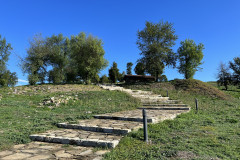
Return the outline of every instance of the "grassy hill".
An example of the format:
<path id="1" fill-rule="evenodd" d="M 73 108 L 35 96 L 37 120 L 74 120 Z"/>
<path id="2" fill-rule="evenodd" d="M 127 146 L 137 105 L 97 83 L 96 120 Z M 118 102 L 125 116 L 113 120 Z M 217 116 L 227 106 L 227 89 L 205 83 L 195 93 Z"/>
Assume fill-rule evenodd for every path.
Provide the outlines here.
<path id="1" fill-rule="evenodd" d="M 167 90 L 171 99 L 178 99 L 191 106 L 192 110 L 189 113 L 178 116 L 175 120 L 168 120 L 158 124 L 149 124 L 148 128 L 149 136 L 151 143 L 147 144 L 143 142 L 143 131 L 141 130 L 134 132 L 123 138 L 118 146 L 105 156 L 105 159 L 167 159 L 240 159 L 240 99 L 240 89 L 232 86 L 230 91 L 219 89 L 210 84 L 195 80 L 175 80 L 175 81 L 163 83 L 156 83 L 137 85 L 125 85 L 125 87 L 135 89 L 150 90 L 157 94 L 166 96 Z M 131 97 L 124 93 L 113 91 L 109 92 L 92 85 L 39 85 L 35 86 L 25 86 L 13 88 L 4 88 L 0 89 L 0 150 L 11 148 L 14 144 L 27 143 L 31 140 L 27 137 L 31 134 L 55 128 L 55 124 L 59 122 L 73 122 L 79 119 L 91 118 L 95 114 L 134 109 L 140 105 L 139 101 Z M 194 109 L 196 97 L 199 101 L 199 110 L 197 114 Z"/>
<path id="2" fill-rule="evenodd" d="M 36 86 L 23 86 L 12 88 L 0 88 L 0 95 L 0 150 L 8 149 L 15 144 L 27 143 L 30 142 L 29 135 L 35 133 L 45 131 L 56 127 L 55 124 L 61 122 L 73 122 L 79 119 L 86 119 L 91 118 L 95 114 L 110 112 L 114 112 L 134 109 L 139 106 L 139 102 L 133 98 L 124 93 L 118 92 L 111 92 L 100 89 L 98 86 L 88 85 L 38 85 Z"/>
<path id="3" fill-rule="evenodd" d="M 240 98 L 240 92 L 235 92 L 234 90 L 225 92 L 226 91 L 219 90 L 211 85 L 197 80 L 175 80 L 175 81 L 164 83 L 157 83 L 138 85 L 129 85 L 124 87 L 135 89 L 139 89 L 150 90 L 158 94 L 166 95 L 167 89 L 170 97 L 174 99 L 178 99 L 191 106 L 192 110 L 189 113 L 178 116 L 175 120 L 168 120 L 158 124 L 149 125 L 149 138 L 152 142 L 148 144 L 143 142 L 143 135 L 142 130 L 130 134 L 121 141 L 120 145 L 115 148 L 112 152 L 106 155 L 105 159 L 207 159 L 240 159 L 240 104 L 239 98 L 231 97 L 232 93 L 236 96 L 237 93 Z M 199 110 L 196 114 L 195 107 L 195 98 L 197 98 L 199 102 Z"/>

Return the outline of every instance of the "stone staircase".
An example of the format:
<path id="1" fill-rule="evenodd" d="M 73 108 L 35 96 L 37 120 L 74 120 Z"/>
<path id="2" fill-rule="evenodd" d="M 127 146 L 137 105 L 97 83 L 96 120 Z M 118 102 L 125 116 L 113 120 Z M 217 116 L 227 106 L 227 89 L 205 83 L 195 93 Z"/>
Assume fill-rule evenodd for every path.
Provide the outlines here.
<path id="1" fill-rule="evenodd" d="M 174 119 L 178 114 L 189 112 L 191 108 L 187 105 L 183 104 L 179 101 L 174 100 L 170 100 L 169 97 L 162 97 L 161 95 L 157 95 L 147 91 L 125 89 L 121 87 L 115 86 L 106 86 L 102 85 L 101 88 L 112 91 L 116 91 L 114 90 L 125 92 L 136 98 L 141 99 L 143 106 L 135 110 L 112 113 L 103 114 L 94 116 L 94 119 L 84 120 L 79 120 L 77 124 L 63 123 L 58 123 L 59 130 L 50 130 L 44 133 L 32 135 L 29 137 L 34 141 L 40 141 L 39 143 L 47 142 L 48 143 L 68 144 L 72 145 L 88 147 L 98 147 L 113 148 L 117 146 L 121 138 L 128 133 L 132 131 L 137 130 L 143 126 L 142 123 L 143 119 L 142 114 L 142 109 L 147 109 L 147 119 L 148 123 L 157 123 L 163 121 L 167 119 Z M 106 152 L 102 151 L 101 154 L 93 156 L 93 152 L 91 152 L 90 157 L 88 153 L 88 159 L 101 159 L 101 155 Z M 1 158 L 1 151 L 0 153 L 0 160 Z M 66 150 L 64 153 L 68 153 Z"/>

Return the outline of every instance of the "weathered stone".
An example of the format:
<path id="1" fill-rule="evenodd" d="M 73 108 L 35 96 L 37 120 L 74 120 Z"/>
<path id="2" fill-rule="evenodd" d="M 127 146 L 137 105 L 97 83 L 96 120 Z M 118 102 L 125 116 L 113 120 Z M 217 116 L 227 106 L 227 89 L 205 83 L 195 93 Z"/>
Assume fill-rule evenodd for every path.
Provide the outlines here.
<path id="1" fill-rule="evenodd" d="M 87 150 L 79 154 L 79 155 L 84 156 L 92 154 L 92 150 L 88 149 L 90 150 Z"/>
<path id="2" fill-rule="evenodd" d="M 19 145 L 16 145 L 12 148 L 16 149 L 20 149 L 24 147 L 26 145 L 22 144 L 17 144 Z"/>
<path id="3" fill-rule="evenodd" d="M 12 154 L 14 152 L 10 151 L 3 151 L 1 152 L 0 153 L 0 157 L 6 156 Z"/>
<path id="4" fill-rule="evenodd" d="M 108 150 L 100 150 L 96 152 L 93 154 L 99 155 L 103 155 L 108 152 L 110 151 Z"/>
<path id="5" fill-rule="evenodd" d="M 59 151 L 54 153 L 54 155 L 58 158 L 70 158 L 73 156 L 70 154 L 65 152 L 65 150 L 61 150 Z"/>
<path id="6" fill-rule="evenodd" d="M 100 156 L 96 157 L 92 160 L 101 160 L 103 158 Z"/>
<path id="7" fill-rule="evenodd" d="M 52 157 L 54 156 L 48 155 L 40 154 L 42 155 L 37 155 L 26 159 L 29 160 L 47 160 L 55 157 Z"/>
<path id="8" fill-rule="evenodd" d="M 28 158 L 32 156 L 31 154 L 25 153 L 17 153 L 1 158 L 3 160 L 20 160 Z"/>
<path id="9" fill-rule="evenodd" d="M 26 150 L 21 150 L 21 152 L 26 153 L 35 154 L 39 152 L 39 150 L 35 149 L 24 149 Z"/>

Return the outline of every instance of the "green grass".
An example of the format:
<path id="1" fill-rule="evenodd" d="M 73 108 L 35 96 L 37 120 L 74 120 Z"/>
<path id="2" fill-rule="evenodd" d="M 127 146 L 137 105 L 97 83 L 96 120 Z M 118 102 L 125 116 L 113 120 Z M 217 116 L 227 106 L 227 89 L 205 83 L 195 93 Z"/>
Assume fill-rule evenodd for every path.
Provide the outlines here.
<path id="1" fill-rule="evenodd" d="M 233 98 L 236 97 L 240 97 L 240 92 L 236 92 L 238 89 L 221 93 L 219 95 L 233 95 L 234 97 L 229 97 L 225 100 L 215 96 L 219 94 L 209 95 L 212 91 L 207 90 L 203 92 L 202 90 L 198 92 L 191 87 L 186 90 L 183 88 L 174 89 L 174 83 L 167 83 L 163 84 L 133 85 L 127 87 L 134 89 L 140 89 L 151 90 L 155 93 L 165 95 L 167 88 L 172 99 L 178 99 L 191 106 L 193 108 L 189 113 L 180 115 L 174 120 L 169 120 L 156 124 L 149 124 L 148 127 L 149 138 L 152 142 L 149 144 L 143 143 L 143 131 L 141 130 L 129 134 L 127 137 L 123 138 L 118 146 L 105 156 L 105 159 L 182 159 L 240 159 L 240 102 L 239 98 Z M 195 113 L 195 104 L 194 100 L 196 97 L 199 101 L 199 112 Z M 208 86 L 201 86 L 204 88 L 210 87 Z"/>
<path id="2" fill-rule="evenodd" d="M 87 119 L 92 118 L 93 115 L 103 113 L 134 109 L 139 106 L 139 101 L 123 93 L 115 91 L 108 91 L 102 90 L 96 87 L 83 85 L 76 85 L 73 87 L 80 87 L 79 91 L 70 92 L 67 89 L 67 92 L 61 91 L 56 90 L 56 92 L 47 92 L 40 89 L 47 86 L 37 86 L 37 91 L 30 90 L 28 89 L 32 87 L 18 87 L 18 92 L 22 94 L 14 94 L 11 89 L 5 88 L 0 89 L 0 94 L 2 95 L 2 99 L 0 101 L 0 150 L 9 149 L 12 145 L 17 144 L 26 143 L 30 142 L 29 135 L 32 134 L 45 131 L 51 129 L 56 128 L 56 123 L 63 122 L 67 121 L 72 123 L 79 119 Z M 50 110 L 49 106 L 45 106 L 39 107 L 39 103 L 41 103 L 44 99 L 52 97 L 58 97 L 61 96 L 68 96 L 77 97 L 77 100 L 71 100 L 66 104 L 61 104 L 60 106 L 51 108 Z M 26 88 L 27 92 L 20 92 Z"/>

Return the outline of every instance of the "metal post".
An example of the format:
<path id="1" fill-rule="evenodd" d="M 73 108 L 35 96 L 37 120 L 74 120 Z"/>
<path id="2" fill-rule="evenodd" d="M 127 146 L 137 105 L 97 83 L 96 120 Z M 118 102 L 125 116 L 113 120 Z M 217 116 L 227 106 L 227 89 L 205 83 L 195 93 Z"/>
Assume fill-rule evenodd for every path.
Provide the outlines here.
<path id="1" fill-rule="evenodd" d="M 147 125 L 147 117 L 146 110 L 144 109 L 142 110 L 143 118 L 143 123 L 144 137 L 144 141 L 147 142 L 148 142 L 148 138 Z"/>
<path id="2" fill-rule="evenodd" d="M 195 98 L 196 110 L 197 113 L 198 111 L 198 100 L 199 99 Z"/>

